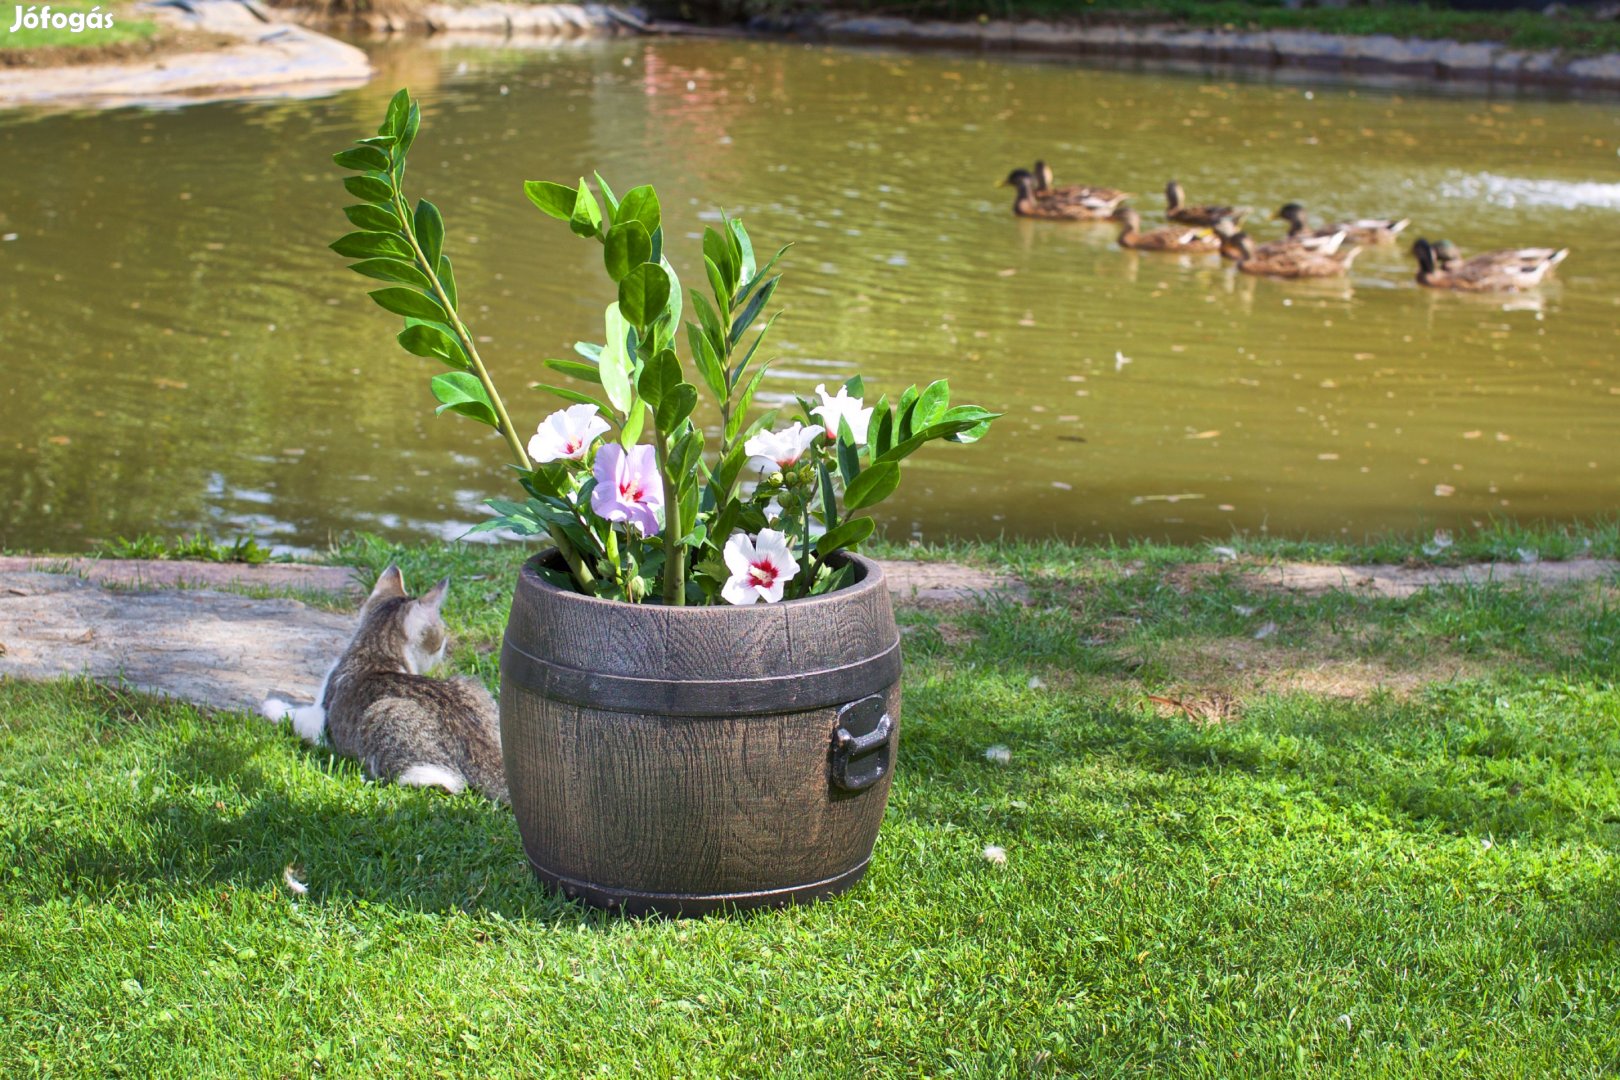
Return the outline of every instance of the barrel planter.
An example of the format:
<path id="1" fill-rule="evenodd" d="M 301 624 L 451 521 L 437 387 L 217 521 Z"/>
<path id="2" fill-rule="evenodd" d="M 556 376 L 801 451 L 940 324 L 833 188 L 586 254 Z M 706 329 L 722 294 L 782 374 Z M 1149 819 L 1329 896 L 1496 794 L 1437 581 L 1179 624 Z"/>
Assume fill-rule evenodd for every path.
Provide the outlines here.
<path id="1" fill-rule="evenodd" d="M 860 555 L 842 554 L 856 568 L 852 584 L 831 594 L 767 605 L 678 607 L 601 600 L 554 586 L 536 570 L 540 564 L 562 568 L 553 551 L 524 565 L 515 594 L 502 652 L 500 711 L 503 751 L 512 804 L 528 859 L 540 880 L 586 903 L 633 913 L 693 914 L 819 900 L 847 890 L 864 875 L 885 809 L 899 737 L 901 653 L 882 568 Z"/>

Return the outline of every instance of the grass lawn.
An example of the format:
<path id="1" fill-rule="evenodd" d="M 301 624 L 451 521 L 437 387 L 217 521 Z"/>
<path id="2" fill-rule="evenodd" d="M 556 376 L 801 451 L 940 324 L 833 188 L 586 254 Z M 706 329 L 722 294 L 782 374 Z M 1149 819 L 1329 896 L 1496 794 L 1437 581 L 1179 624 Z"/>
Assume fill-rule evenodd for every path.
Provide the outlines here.
<path id="1" fill-rule="evenodd" d="M 1333 33 L 1501 42 L 1521 48 L 1558 48 L 1576 52 L 1599 52 L 1620 49 L 1620 22 L 1590 18 L 1575 4 L 1564 17 L 1549 18 L 1535 8 L 1505 11 L 1454 10 L 1444 4 L 1400 2 L 1368 5 L 1286 7 L 1278 0 L 839 0 L 839 9 L 936 18 L 999 18 L 1070 19 L 1099 23 L 1128 22 L 1174 22 L 1192 26 L 1250 30 L 1316 30 Z M 728 12 L 738 7 L 754 12 L 810 9 L 827 5 L 797 0 L 689 0 L 695 6 Z"/>
<path id="2" fill-rule="evenodd" d="M 685 922 L 611 919 L 553 900 L 531 880 L 509 815 L 489 803 L 364 782 L 358 769 L 243 714 L 212 715 L 73 682 L 0 689 L 0 1075 L 891 1076 L 1611 1076 L 1620 1065 L 1620 581 L 1547 589 L 1447 588 L 1400 600 L 1268 592 L 1196 549 L 1039 546 L 957 549 L 956 555 L 1013 566 L 1032 580 L 1033 603 L 902 610 L 907 656 L 903 742 L 891 805 L 869 878 L 843 900 L 808 908 Z M 517 549 L 392 548 L 361 542 L 342 557 L 372 568 L 399 557 L 412 584 L 451 571 L 455 666 L 491 678 Z M 297 897 L 283 880 L 287 867 L 309 890 Z M 1007 765 L 985 759 L 993 744 L 1010 748 Z"/>

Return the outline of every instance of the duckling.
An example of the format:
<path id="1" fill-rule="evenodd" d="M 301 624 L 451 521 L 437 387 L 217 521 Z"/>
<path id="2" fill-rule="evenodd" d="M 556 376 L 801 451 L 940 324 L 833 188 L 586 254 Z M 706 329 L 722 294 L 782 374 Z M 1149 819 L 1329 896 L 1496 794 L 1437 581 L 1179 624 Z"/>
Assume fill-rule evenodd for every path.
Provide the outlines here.
<path id="1" fill-rule="evenodd" d="M 1138 212 L 1127 207 L 1116 212 L 1113 217 L 1123 225 L 1118 241 L 1121 247 L 1134 250 L 1173 252 L 1210 252 L 1219 249 L 1220 241 L 1208 228 L 1188 228 L 1181 226 L 1164 226 L 1145 232 L 1140 231 L 1141 218 Z"/>
<path id="2" fill-rule="evenodd" d="M 1274 220 L 1283 220 L 1289 223 L 1289 237 L 1332 235 L 1337 232 L 1346 232 L 1351 243 L 1362 245 L 1373 245 L 1394 243 L 1399 233 L 1409 225 L 1409 219 L 1358 219 L 1340 222 L 1323 229 L 1312 230 L 1306 223 L 1303 206 L 1296 202 L 1290 202 L 1281 207 L 1274 216 Z"/>
<path id="3" fill-rule="evenodd" d="M 1035 191 L 1035 178 L 1027 170 L 1019 169 L 1012 172 L 1002 186 L 1013 186 L 1017 189 L 1012 211 L 1018 216 L 1045 220 L 1067 220 L 1072 221 L 1095 220 L 1107 216 L 1079 203 L 1067 203 L 1040 198 Z"/>
<path id="4" fill-rule="evenodd" d="M 1277 256 L 1291 250 L 1303 250 L 1326 256 L 1337 254 L 1348 234 L 1342 230 L 1331 234 L 1310 234 L 1254 245 L 1254 255 L 1263 258 Z M 1222 219 L 1215 224 L 1214 229 L 1221 242 L 1221 253 L 1226 259 L 1240 260 L 1244 258 L 1241 240 L 1249 238 L 1230 219 Z"/>
<path id="5" fill-rule="evenodd" d="M 1099 217 L 1110 217 L 1123 201 L 1131 197 L 1130 193 L 1111 188 L 1083 185 L 1053 186 L 1054 175 L 1050 166 L 1043 160 L 1036 160 L 1033 171 L 1036 182 L 1035 194 L 1039 199 L 1081 204 L 1095 211 Z"/>
<path id="6" fill-rule="evenodd" d="M 1166 186 L 1167 209 L 1166 216 L 1170 221 L 1187 224 L 1212 226 L 1219 220 L 1225 218 L 1231 220 L 1238 225 L 1249 212 L 1248 208 L 1212 205 L 1186 205 L 1184 190 L 1178 181 L 1172 180 Z"/>
<path id="7" fill-rule="evenodd" d="M 1258 275 L 1292 279 L 1333 277 L 1345 274 L 1356 257 L 1362 249 L 1354 245 L 1342 248 L 1333 256 L 1298 246 L 1288 246 L 1268 254 L 1261 254 L 1247 234 L 1237 233 L 1234 240 L 1238 248 L 1237 268 L 1241 272 Z"/>
<path id="8" fill-rule="evenodd" d="M 1434 244 L 1420 238 L 1411 249 L 1419 264 L 1416 281 L 1423 286 L 1473 292 L 1516 291 L 1535 287 L 1568 255 L 1568 249 L 1534 248 L 1502 250 L 1483 254 L 1464 260 L 1453 245 L 1442 241 L 1450 257 L 1442 264 Z"/>

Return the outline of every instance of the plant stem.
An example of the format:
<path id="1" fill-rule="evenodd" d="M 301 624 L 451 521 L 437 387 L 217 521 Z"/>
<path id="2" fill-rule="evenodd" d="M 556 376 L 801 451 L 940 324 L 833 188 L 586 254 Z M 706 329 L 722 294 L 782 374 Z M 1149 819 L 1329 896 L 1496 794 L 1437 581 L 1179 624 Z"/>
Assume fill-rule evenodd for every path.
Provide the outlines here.
<path id="1" fill-rule="evenodd" d="M 665 520 L 663 532 L 663 543 L 665 558 L 663 577 L 663 596 L 665 604 L 671 606 L 684 606 L 686 581 L 685 550 L 681 542 L 684 526 L 682 521 L 677 481 L 669 474 L 668 449 L 665 435 L 654 420 L 654 443 L 664 495 Z"/>
<path id="2" fill-rule="evenodd" d="M 450 319 L 450 324 L 474 368 L 475 373 L 489 398 L 497 417 L 497 429 L 507 443 L 515 461 L 525 472 L 532 471 L 533 466 L 500 396 L 479 354 L 471 333 L 461 320 L 455 306 L 448 297 L 434 266 L 430 265 L 415 235 L 414 216 L 410 214 L 396 184 L 394 192 L 394 205 L 402 230 L 429 282 L 435 297 Z M 568 564 L 576 580 L 588 590 L 594 585 L 595 576 L 567 536 L 555 527 L 549 527 L 548 531 L 553 542 Z"/>

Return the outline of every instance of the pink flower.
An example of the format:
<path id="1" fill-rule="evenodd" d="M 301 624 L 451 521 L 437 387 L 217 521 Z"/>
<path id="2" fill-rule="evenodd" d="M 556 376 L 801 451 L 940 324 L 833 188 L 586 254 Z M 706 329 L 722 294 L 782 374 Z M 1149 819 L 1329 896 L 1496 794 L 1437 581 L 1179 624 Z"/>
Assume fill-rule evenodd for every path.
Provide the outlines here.
<path id="1" fill-rule="evenodd" d="M 722 590 L 722 598 L 733 605 L 748 605 L 762 600 L 768 604 L 782 600 L 784 585 L 796 576 L 799 566 L 782 532 L 764 529 L 753 539 L 740 532 L 733 534 L 726 543 L 723 553 L 724 561 L 731 574 Z"/>
<path id="2" fill-rule="evenodd" d="M 591 493 L 591 507 L 596 514 L 608 521 L 633 523 L 647 538 L 656 535 L 660 530 L 659 513 L 663 507 L 663 482 L 657 467 L 655 450 L 651 445 L 639 444 L 626 451 L 616 442 L 602 446 L 596 457 L 593 474 L 597 483 Z"/>
<path id="3" fill-rule="evenodd" d="M 751 471 L 757 470 L 766 474 L 777 471 L 784 471 L 795 465 L 814 441 L 822 433 L 816 428 L 808 428 L 796 421 L 791 427 L 780 433 L 767 430 L 755 435 L 745 443 L 745 452 L 750 455 L 745 468 Z"/>
<path id="4" fill-rule="evenodd" d="M 824 385 L 818 385 L 816 392 L 822 399 L 823 404 L 811 410 L 812 414 L 820 416 L 828 439 L 833 441 L 837 440 L 841 420 L 847 420 L 856 445 L 866 444 L 870 421 L 874 411 L 872 407 L 863 408 L 863 399 L 849 397 L 847 387 L 840 387 L 837 396 L 827 395 Z"/>
<path id="5" fill-rule="evenodd" d="M 609 430 L 609 425 L 601 417 L 595 406 L 581 403 L 555 412 L 545 418 L 528 444 L 528 454 L 537 463 L 542 464 L 565 459 L 582 461 L 593 439 Z"/>

